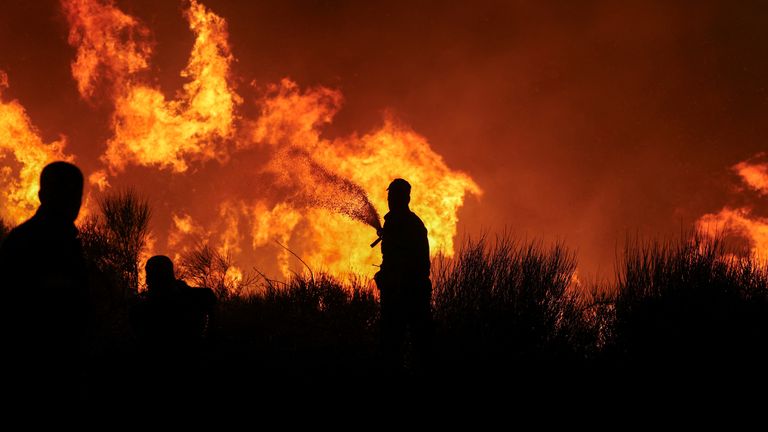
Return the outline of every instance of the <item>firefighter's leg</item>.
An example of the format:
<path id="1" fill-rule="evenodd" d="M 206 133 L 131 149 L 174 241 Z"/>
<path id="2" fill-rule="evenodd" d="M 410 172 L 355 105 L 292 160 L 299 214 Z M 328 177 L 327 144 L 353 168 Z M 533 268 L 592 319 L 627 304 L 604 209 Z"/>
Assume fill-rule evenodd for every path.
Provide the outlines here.
<path id="1" fill-rule="evenodd" d="M 411 330 L 413 353 L 413 369 L 418 373 L 425 372 L 431 365 L 432 357 L 433 324 L 431 306 L 431 292 L 418 292 L 411 300 L 409 307 L 409 322 Z"/>
<path id="2" fill-rule="evenodd" d="M 397 373 L 402 367 L 403 358 L 402 353 L 405 330 L 405 322 L 400 299 L 383 289 L 381 295 L 381 337 L 382 355 L 385 367 L 389 372 Z"/>

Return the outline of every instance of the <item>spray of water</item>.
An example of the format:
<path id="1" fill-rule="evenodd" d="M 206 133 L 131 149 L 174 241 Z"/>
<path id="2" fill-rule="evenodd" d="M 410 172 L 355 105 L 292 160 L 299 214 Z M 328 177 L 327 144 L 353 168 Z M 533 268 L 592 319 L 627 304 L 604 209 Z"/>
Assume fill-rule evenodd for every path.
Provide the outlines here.
<path id="1" fill-rule="evenodd" d="M 291 186 L 293 193 L 290 200 L 297 205 L 322 208 L 348 217 L 366 224 L 377 230 L 381 230 L 380 216 L 362 187 L 350 180 L 337 175 L 318 163 L 305 151 L 294 147 L 286 150 L 277 158 L 282 169 L 281 180 Z"/>

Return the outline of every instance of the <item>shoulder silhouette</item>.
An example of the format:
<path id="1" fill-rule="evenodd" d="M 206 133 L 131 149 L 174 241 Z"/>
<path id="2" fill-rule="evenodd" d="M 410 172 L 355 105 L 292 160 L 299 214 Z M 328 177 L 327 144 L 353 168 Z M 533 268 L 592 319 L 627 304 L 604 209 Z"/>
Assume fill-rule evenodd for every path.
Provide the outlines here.
<path id="1" fill-rule="evenodd" d="M 2 326 L 5 339 L 10 345 L 7 352 L 18 379 L 24 380 L 24 391 L 33 393 L 55 388 L 60 389 L 76 385 L 88 315 L 88 294 L 85 264 L 77 230 L 74 224 L 80 209 L 83 190 L 83 175 L 77 167 L 67 162 L 55 162 L 46 166 L 41 173 L 39 194 L 40 206 L 31 218 L 9 232 L 0 247 L 0 276 L 3 281 L 5 309 Z"/>
<path id="2" fill-rule="evenodd" d="M 176 278 L 173 263 L 167 256 L 158 255 L 150 258 L 145 265 L 147 289 L 142 295 L 140 301 L 132 310 L 132 322 L 141 342 L 142 352 L 145 358 L 142 362 L 146 367 L 143 375 L 148 392 L 142 396 L 147 400 L 164 404 L 174 401 L 186 400 L 199 392 L 206 384 L 205 374 L 201 374 L 200 363 L 204 345 L 208 338 L 216 300 L 214 293 L 208 288 L 192 288 L 182 280 Z"/>
<path id="3" fill-rule="evenodd" d="M 208 288 L 192 288 L 182 280 L 176 279 L 172 260 L 166 256 L 158 255 L 148 259 L 146 266 L 146 274 L 147 290 L 134 315 L 137 331 L 144 341 L 158 349 L 191 349 L 208 337 L 216 299 L 212 290 Z"/>

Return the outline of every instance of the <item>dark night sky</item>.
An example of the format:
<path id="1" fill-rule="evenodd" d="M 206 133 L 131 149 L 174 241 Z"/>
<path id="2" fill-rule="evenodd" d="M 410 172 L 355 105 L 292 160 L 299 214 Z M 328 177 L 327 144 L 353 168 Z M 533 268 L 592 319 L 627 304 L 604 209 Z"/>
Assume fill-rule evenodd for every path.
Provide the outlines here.
<path id="1" fill-rule="evenodd" d="M 346 103 L 326 133 L 329 138 L 379 126 L 383 110 L 389 110 L 427 138 L 452 168 L 467 171 L 486 192 L 481 200 L 469 199 L 460 214 L 460 232 L 498 231 L 507 228 L 524 236 L 563 240 L 578 249 L 583 273 L 611 273 L 615 249 L 628 234 L 667 236 L 734 201 L 735 176 L 728 167 L 766 149 L 768 102 L 768 4 L 759 2 L 703 1 L 490 2 L 278 1 L 263 2 L 210 0 L 202 2 L 228 21 L 239 88 L 247 88 L 249 82 L 270 83 L 288 75 L 302 85 L 327 85 L 342 90 Z M 68 67 L 75 51 L 66 43 L 67 25 L 57 1 L 4 1 L 0 7 L 0 69 L 8 73 L 10 87 L 6 97 L 18 98 L 48 140 L 65 133 L 75 154 L 95 156 L 82 161 L 85 169 L 96 168 L 95 160 L 108 136 L 109 105 L 92 107 L 80 99 Z M 154 33 L 153 75 L 170 96 L 177 88 L 193 39 L 182 16 L 180 1 L 117 1 L 121 9 L 140 18 Z"/>

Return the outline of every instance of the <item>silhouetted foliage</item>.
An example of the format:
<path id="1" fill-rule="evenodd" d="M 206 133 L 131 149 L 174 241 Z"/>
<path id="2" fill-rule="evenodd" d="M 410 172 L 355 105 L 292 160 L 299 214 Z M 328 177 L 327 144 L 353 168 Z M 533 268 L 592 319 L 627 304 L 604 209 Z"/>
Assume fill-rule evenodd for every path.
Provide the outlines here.
<path id="1" fill-rule="evenodd" d="M 230 256 L 222 253 L 207 244 L 201 243 L 191 250 L 183 254 L 181 260 L 177 266 L 177 277 L 185 280 L 195 286 L 209 288 L 221 299 L 246 294 L 248 290 L 254 286 L 256 281 L 255 276 L 249 272 L 240 272 L 234 265 Z"/>
<path id="2" fill-rule="evenodd" d="M 768 336 L 768 268 L 741 251 L 728 248 L 722 239 L 693 235 L 673 242 L 629 242 L 617 266 L 617 282 L 587 289 L 575 282 L 576 256 L 561 244 L 546 246 L 540 242 L 519 240 L 506 236 L 465 241 L 454 258 L 436 257 L 432 264 L 433 306 L 435 329 L 433 377 L 451 382 L 467 376 L 523 381 L 556 380 L 578 373 L 600 372 L 609 380 L 645 372 L 708 368 L 723 371 L 724 364 L 757 371 L 766 359 L 764 344 Z M 205 361 L 193 364 L 209 380 L 205 391 L 227 392 L 257 386 L 286 389 L 286 383 L 340 382 L 380 376 L 379 318 L 378 296 L 370 280 L 358 279 L 343 282 L 327 274 L 299 275 L 283 282 L 264 277 L 258 282 L 249 271 L 241 275 L 229 256 L 203 243 L 185 253 L 177 264 L 177 276 L 196 286 L 212 288 L 220 298 L 211 344 L 206 348 Z M 90 219 L 80 227 L 85 251 L 99 270 L 96 276 L 105 287 L 129 287 L 136 279 L 139 255 L 146 239 L 149 210 L 145 202 L 131 193 L 121 193 L 102 204 L 103 215 Z M 100 362 L 127 366 L 133 353 L 124 321 L 127 288 L 107 288 L 120 294 L 102 312 L 106 336 L 95 343 L 121 345 L 121 361 Z M 106 375 L 116 377 L 123 373 L 118 365 Z"/>
<path id="3" fill-rule="evenodd" d="M 296 379 L 304 383 L 327 379 L 345 380 L 363 376 L 369 377 L 376 364 L 378 307 L 372 288 L 361 280 L 342 283 L 330 275 L 320 274 L 313 277 L 298 275 L 285 283 L 268 280 L 260 291 L 243 296 L 232 296 L 219 305 L 219 318 L 216 332 L 220 337 L 217 349 L 218 363 L 228 366 L 221 370 L 225 381 L 251 379 L 259 386 L 270 385 L 282 387 Z M 243 376 L 242 369 L 255 371 L 254 375 Z"/>
<path id="4" fill-rule="evenodd" d="M 615 348 L 631 363 L 644 369 L 674 373 L 685 371 L 692 373 L 706 368 L 709 372 L 731 370 L 730 366 L 750 369 L 766 361 L 765 342 L 768 335 L 768 269 L 744 251 L 729 247 L 722 237 L 709 238 L 697 233 L 675 241 L 652 241 L 645 243 L 636 240 L 628 242 L 618 269 L 618 292 L 616 303 Z"/>
<path id="5" fill-rule="evenodd" d="M 577 295 L 568 290 L 576 268 L 575 255 L 559 243 L 547 248 L 536 242 L 527 243 L 501 235 L 491 245 L 484 236 L 476 241 L 467 239 L 454 259 L 438 258 L 433 265 L 433 276 L 435 312 L 440 337 L 439 344 L 445 352 L 446 362 L 482 363 L 482 370 L 493 373 L 511 366 L 510 362 L 538 360 L 546 355 L 551 357 L 571 355 L 576 348 L 570 344 L 572 338 L 585 327 Z"/>
<path id="6" fill-rule="evenodd" d="M 92 331 L 90 347 L 91 379 L 95 394 L 112 391 L 112 387 L 118 388 L 127 386 L 134 382 L 138 372 L 136 362 L 136 339 L 130 324 L 130 310 L 136 299 L 138 284 L 140 258 L 149 234 L 148 226 L 151 213 L 147 200 L 130 190 L 105 195 L 99 202 L 99 214 L 89 216 L 79 227 L 79 235 L 89 268 L 92 314 Z M 115 397 L 129 397 L 129 395 L 110 393 Z"/>
<path id="7" fill-rule="evenodd" d="M 129 189 L 105 195 L 99 202 L 100 214 L 90 218 L 80 226 L 80 235 L 86 255 L 105 273 L 117 279 L 116 283 L 124 290 L 124 294 L 137 293 L 139 286 L 139 258 L 146 244 L 149 233 L 149 223 L 151 216 L 151 211 L 147 200 Z"/>
<path id="8" fill-rule="evenodd" d="M 128 189 L 114 194 L 108 195 L 98 202 L 102 213 L 103 222 L 108 241 L 112 246 L 114 262 L 121 271 L 130 289 L 134 291 L 138 290 L 139 257 L 146 244 L 147 237 L 149 233 L 149 224 L 151 213 L 147 199 L 138 196 L 133 190 Z"/>
<path id="9" fill-rule="evenodd" d="M 0 219 L 0 244 L 2 241 L 7 235 L 10 232 L 11 228 L 4 220 Z"/>

